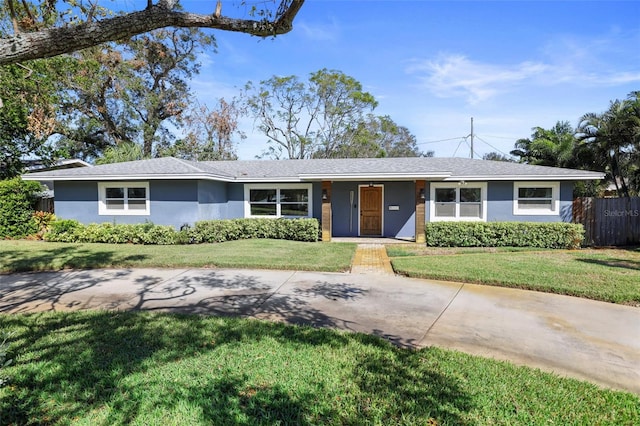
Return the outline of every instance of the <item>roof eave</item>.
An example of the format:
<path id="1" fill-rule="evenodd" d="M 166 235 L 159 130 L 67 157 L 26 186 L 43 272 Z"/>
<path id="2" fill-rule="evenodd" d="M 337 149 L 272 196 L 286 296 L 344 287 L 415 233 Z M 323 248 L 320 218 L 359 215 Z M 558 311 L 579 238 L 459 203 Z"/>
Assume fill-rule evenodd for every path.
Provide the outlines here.
<path id="1" fill-rule="evenodd" d="M 390 181 L 399 180 L 397 181 L 416 180 L 443 179 L 451 176 L 451 173 L 447 172 L 440 173 L 430 173 L 426 174 L 422 173 L 364 173 L 350 174 L 346 173 L 334 174 L 320 174 L 310 173 L 300 174 L 299 176 L 301 180 L 320 180 L 343 181 L 370 180 L 380 181 L 381 180 Z"/>
<path id="2" fill-rule="evenodd" d="M 566 181 L 589 180 L 595 180 L 604 179 L 605 175 L 603 174 L 596 174 L 598 175 L 588 174 L 581 175 L 575 174 L 577 175 L 486 175 L 464 176 L 453 176 L 443 179 L 443 181 Z"/>
<path id="3" fill-rule="evenodd" d="M 54 176 L 43 174 L 26 174 L 21 176 L 23 180 L 48 181 L 126 181 L 149 180 L 198 180 L 196 179 L 230 182 L 236 181 L 233 177 L 223 176 L 219 176 L 207 174 L 144 174 L 138 175 L 134 174 L 124 175 L 94 175 L 72 176 Z"/>

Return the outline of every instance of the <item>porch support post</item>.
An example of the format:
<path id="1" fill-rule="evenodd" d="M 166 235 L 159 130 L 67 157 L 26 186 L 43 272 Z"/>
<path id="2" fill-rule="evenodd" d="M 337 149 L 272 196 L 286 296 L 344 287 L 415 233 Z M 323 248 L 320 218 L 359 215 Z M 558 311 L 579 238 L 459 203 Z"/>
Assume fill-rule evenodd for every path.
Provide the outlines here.
<path id="1" fill-rule="evenodd" d="M 426 182 L 422 180 L 417 180 L 415 183 L 415 243 L 426 243 L 425 228 L 425 223 L 426 217 L 425 213 L 426 193 L 425 195 L 426 187 Z"/>
<path id="2" fill-rule="evenodd" d="M 322 212 L 321 227 L 322 241 L 331 241 L 332 230 L 331 215 L 331 186 L 332 186 L 330 181 L 322 181 Z"/>

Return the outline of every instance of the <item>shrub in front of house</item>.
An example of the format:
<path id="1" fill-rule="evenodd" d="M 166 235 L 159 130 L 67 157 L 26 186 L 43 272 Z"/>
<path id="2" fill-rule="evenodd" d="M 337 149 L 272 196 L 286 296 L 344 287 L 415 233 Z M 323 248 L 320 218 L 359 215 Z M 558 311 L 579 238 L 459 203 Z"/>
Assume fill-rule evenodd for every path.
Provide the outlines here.
<path id="1" fill-rule="evenodd" d="M 121 224 L 105 223 L 84 225 L 75 220 L 57 220 L 52 223 L 43 238 L 47 241 L 58 242 L 136 244 L 155 244 L 162 245 L 196 243 L 215 243 L 242 239 L 259 238 L 285 239 L 299 241 L 318 241 L 319 226 L 317 219 L 232 219 L 230 220 L 213 220 L 197 222 L 194 227 L 184 226 L 178 232 L 171 226 L 156 225 L 149 222 L 142 224 Z"/>
<path id="2" fill-rule="evenodd" d="M 51 223 L 48 230 L 44 233 L 43 238 L 45 241 L 58 242 L 78 242 L 78 234 L 81 233 L 84 227 L 79 221 L 70 219 L 57 219 Z"/>
<path id="3" fill-rule="evenodd" d="M 427 246 L 438 247 L 527 247 L 557 249 L 576 249 L 580 247 L 584 239 L 584 227 L 580 224 L 558 222 L 550 223 L 526 222 L 432 222 L 425 225 L 426 242 Z"/>
<path id="4" fill-rule="evenodd" d="M 318 241 L 319 225 L 317 219 L 245 219 L 213 220 L 196 222 L 194 227 L 186 231 L 194 243 L 212 243 L 243 239 L 265 238 L 312 242 Z"/>
<path id="5" fill-rule="evenodd" d="M 50 226 L 49 230 L 44 236 L 45 241 L 58 242 L 92 243 L 137 244 L 149 244 L 166 245 L 175 244 L 178 240 L 178 232 L 171 226 L 156 225 L 152 223 L 134 224 L 121 224 L 105 223 L 84 225 L 75 220 L 56 220 Z"/>
<path id="6" fill-rule="evenodd" d="M 19 178 L 14 178 L 0 181 L 0 238 L 23 238 L 38 232 L 38 227 L 33 217 L 38 194 L 42 191 L 42 187 L 39 182 L 31 181 L 24 181 Z"/>

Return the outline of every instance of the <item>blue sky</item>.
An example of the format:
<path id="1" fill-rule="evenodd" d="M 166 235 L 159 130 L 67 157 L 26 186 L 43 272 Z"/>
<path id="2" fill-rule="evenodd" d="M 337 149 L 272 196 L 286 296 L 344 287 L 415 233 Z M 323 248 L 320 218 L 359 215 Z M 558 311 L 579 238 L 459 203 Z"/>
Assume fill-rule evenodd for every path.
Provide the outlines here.
<path id="1" fill-rule="evenodd" d="M 322 68 L 339 70 L 355 78 L 380 102 L 374 113 L 388 116 L 413 132 L 422 150 L 434 150 L 436 156 L 469 156 L 469 148 L 464 139 L 470 132 L 470 120 L 473 116 L 476 137 L 475 150 L 478 156 L 491 151 L 509 152 L 517 139 L 529 137 L 533 126 L 550 128 L 559 120 L 569 120 L 574 126 L 584 113 L 605 111 L 612 100 L 625 98 L 632 90 L 640 90 L 640 1 L 409 1 L 307 0 L 296 19 L 292 33 L 272 39 L 261 40 L 242 34 L 214 32 L 218 45 L 218 53 L 201 55 L 203 70 L 192 82 L 192 87 L 201 102 L 215 104 L 216 98 L 236 96 L 247 81 L 259 82 L 275 75 L 296 75 L 306 80 L 309 74 Z M 243 126 L 249 137 L 238 145 L 240 159 L 252 159 L 266 148 L 266 138 L 253 131 L 251 121 L 245 120 Z M 183 2 L 186 10 L 213 8 L 214 1 Z M 234 2 L 222 0 L 224 14 L 226 5 Z"/>

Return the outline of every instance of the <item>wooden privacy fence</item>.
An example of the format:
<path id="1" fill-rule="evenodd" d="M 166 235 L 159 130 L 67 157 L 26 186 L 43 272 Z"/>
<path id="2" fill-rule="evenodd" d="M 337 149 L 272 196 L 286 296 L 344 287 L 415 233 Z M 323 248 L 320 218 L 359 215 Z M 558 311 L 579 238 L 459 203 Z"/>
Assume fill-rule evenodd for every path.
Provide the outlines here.
<path id="1" fill-rule="evenodd" d="M 45 197 L 40 197 L 36 202 L 35 210 L 38 211 L 43 211 L 53 213 L 54 211 L 54 198 L 50 197 L 51 198 Z"/>
<path id="2" fill-rule="evenodd" d="M 573 222 L 583 224 L 585 231 L 585 245 L 596 246 L 640 245 L 640 197 L 610 198 L 581 197 L 574 200 L 573 205 Z"/>

